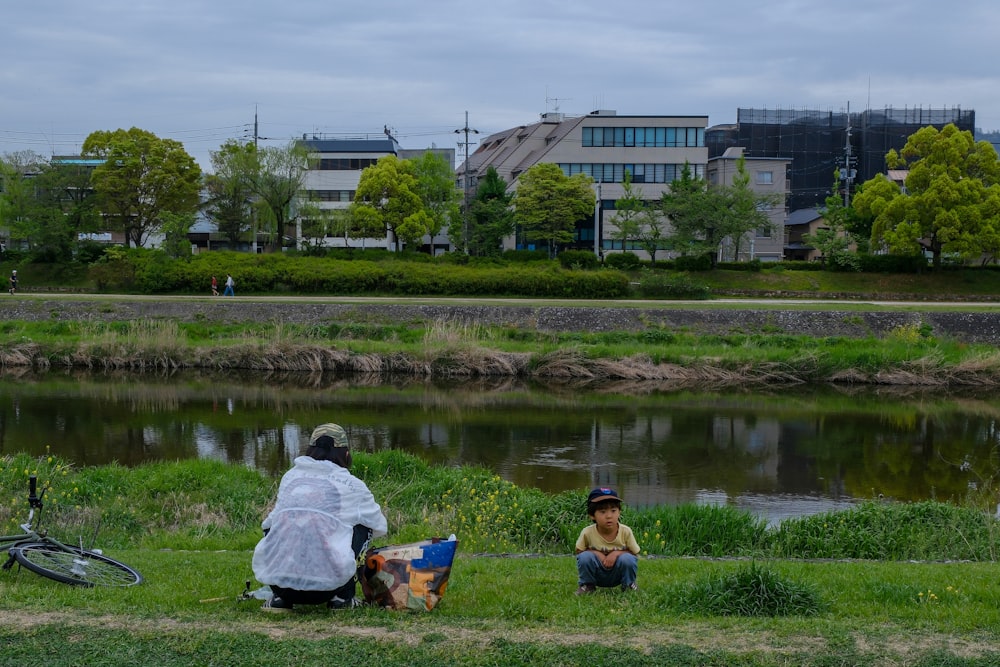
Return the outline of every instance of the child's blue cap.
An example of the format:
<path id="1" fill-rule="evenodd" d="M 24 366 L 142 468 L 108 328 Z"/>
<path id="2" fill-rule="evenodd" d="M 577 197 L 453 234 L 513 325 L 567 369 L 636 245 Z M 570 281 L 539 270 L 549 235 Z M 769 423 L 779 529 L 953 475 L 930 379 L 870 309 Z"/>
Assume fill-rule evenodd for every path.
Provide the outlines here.
<path id="1" fill-rule="evenodd" d="M 593 489 L 588 496 L 587 504 L 595 503 L 607 500 L 615 500 L 621 502 L 623 502 L 614 489 L 607 487 L 599 487 Z"/>

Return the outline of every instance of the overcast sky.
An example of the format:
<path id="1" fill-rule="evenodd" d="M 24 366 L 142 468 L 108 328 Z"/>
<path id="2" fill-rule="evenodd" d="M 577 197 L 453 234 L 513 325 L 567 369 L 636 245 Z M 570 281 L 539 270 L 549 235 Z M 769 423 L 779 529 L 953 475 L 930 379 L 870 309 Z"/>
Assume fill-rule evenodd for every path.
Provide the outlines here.
<path id="1" fill-rule="evenodd" d="M 209 154 L 229 138 L 252 138 L 255 111 L 263 144 L 283 144 L 305 133 L 377 135 L 388 125 L 404 148 L 453 147 L 463 157 L 461 129 L 468 111 L 472 143 L 493 132 L 536 121 L 547 110 L 578 116 L 599 108 L 616 110 L 619 115 L 707 115 L 710 125 L 735 122 L 738 107 L 830 110 L 928 107 L 974 109 L 978 128 L 1000 130 L 1000 3 L 996 0 L 913 1 L 717 0 L 713 2 L 557 0 L 370 0 L 363 2 L 300 0 L 161 0 L 22 0 L 4 3 L 0 18 L 0 154 L 30 149 L 45 156 L 77 153 L 90 131 L 137 127 L 181 142 L 204 169 L 210 169 Z"/>

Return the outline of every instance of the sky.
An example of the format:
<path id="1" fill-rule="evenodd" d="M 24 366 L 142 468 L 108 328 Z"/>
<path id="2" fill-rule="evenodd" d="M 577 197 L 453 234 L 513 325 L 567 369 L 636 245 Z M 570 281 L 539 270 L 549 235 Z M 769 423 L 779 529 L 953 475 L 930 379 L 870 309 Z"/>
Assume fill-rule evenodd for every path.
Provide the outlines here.
<path id="1" fill-rule="evenodd" d="M 467 126 L 470 154 L 488 134 L 537 121 L 544 112 L 584 115 L 596 109 L 614 110 L 620 115 L 707 116 L 709 125 L 736 122 L 738 108 L 849 110 L 920 107 L 975 110 L 977 128 L 1000 131 L 1000 3 L 995 0 L 911 1 L 716 0 L 712 3 L 642 0 L 620 3 L 591 0 L 370 0 L 363 2 L 300 0 L 100 0 L 5 1 L 0 17 L 0 154 L 31 150 L 44 156 L 76 154 L 91 131 L 137 127 L 180 142 L 205 171 L 211 171 L 210 155 L 229 139 L 253 140 L 255 117 L 259 145 L 285 145 L 302 135 L 379 136 L 387 126 L 405 149 L 454 148 L 461 163 Z"/>

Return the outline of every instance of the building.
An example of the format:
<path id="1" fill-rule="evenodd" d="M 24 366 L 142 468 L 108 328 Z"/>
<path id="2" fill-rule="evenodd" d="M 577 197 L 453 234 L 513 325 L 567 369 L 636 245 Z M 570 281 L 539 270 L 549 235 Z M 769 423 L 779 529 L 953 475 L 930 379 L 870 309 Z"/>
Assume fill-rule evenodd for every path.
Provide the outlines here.
<path id="1" fill-rule="evenodd" d="M 611 110 L 598 110 L 584 116 L 570 116 L 559 113 L 544 113 L 538 122 L 508 129 L 485 137 L 476 150 L 456 171 L 459 186 L 471 197 L 479 180 L 492 166 L 508 184 L 509 190 L 516 191 L 518 178 L 525 170 L 538 163 L 556 163 L 569 175 L 583 173 L 594 178 L 597 205 L 594 220 L 581 220 L 577 226 L 573 246 L 582 249 L 593 249 L 601 253 L 622 250 L 622 242 L 611 239 L 610 232 L 614 231 L 614 204 L 624 193 L 622 184 L 626 170 L 632 175 L 633 191 L 639 191 L 644 200 L 657 201 L 679 175 L 686 162 L 694 175 L 704 178 L 709 155 L 704 141 L 708 116 L 621 116 Z M 525 248 L 530 247 L 520 236 L 508 240 L 507 247 Z"/>
<path id="2" fill-rule="evenodd" d="M 452 167 L 455 162 L 455 149 L 402 149 L 387 128 L 383 135 L 367 136 L 352 138 L 333 138 L 323 135 L 304 135 L 297 143 L 309 150 L 310 166 L 302 182 L 302 199 L 323 210 L 343 210 L 348 208 L 353 200 L 364 169 L 375 164 L 380 158 L 390 155 L 403 159 L 417 158 L 428 151 L 442 155 Z M 356 239 L 328 236 L 317 240 L 319 245 L 330 247 L 392 248 L 391 239 L 383 238 Z M 447 246 L 447 239 L 439 236 L 432 239 L 424 237 L 425 249 L 438 251 Z M 297 220 L 296 240 L 302 240 L 301 220 Z"/>
<path id="3" fill-rule="evenodd" d="M 975 132 L 975 112 L 970 110 L 919 108 L 868 110 L 861 112 L 837 112 L 808 110 L 738 108 L 736 124 L 715 126 L 705 133 L 710 157 L 719 157 L 730 147 L 742 147 L 747 158 L 791 157 L 789 210 L 824 206 L 827 196 L 840 194 L 886 171 L 885 155 L 892 149 L 901 150 L 911 134 L 928 125 L 941 129 L 948 124 L 955 124 L 960 130 Z M 843 180 L 835 185 L 835 174 L 838 170 Z"/>
<path id="4" fill-rule="evenodd" d="M 771 158 L 745 158 L 745 168 L 750 178 L 750 188 L 760 195 L 772 200 L 767 209 L 767 214 L 771 222 L 770 226 L 759 230 L 736 243 L 731 239 L 724 239 L 719 253 L 721 261 L 781 261 L 784 257 L 784 228 L 787 211 L 786 206 L 790 185 L 787 173 L 792 160 L 788 158 L 775 157 Z M 738 171 L 737 163 L 743 154 L 743 149 L 736 147 L 726 150 L 721 156 L 709 159 L 705 176 L 709 186 L 731 186 Z"/>
<path id="5" fill-rule="evenodd" d="M 785 232 L 785 259 L 792 261 L 811 261 L 821 259 L 822 252 L 808 243 L 806 238 L 821 229 L 828 228 L 827 223 L 819 209 L 815 208 L 797 210 L 789 214 L 784 224 Z"/>

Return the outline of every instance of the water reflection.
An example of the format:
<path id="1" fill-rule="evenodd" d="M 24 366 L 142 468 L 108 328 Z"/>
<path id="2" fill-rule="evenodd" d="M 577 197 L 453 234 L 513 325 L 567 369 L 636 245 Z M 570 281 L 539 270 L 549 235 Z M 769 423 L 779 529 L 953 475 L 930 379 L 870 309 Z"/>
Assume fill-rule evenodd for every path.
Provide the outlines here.
<path id="1" fill-rule="evenodd" d="M 517 484 L 553 492 L 605 483 L 617 487 L 632 504 L 731 503 L 773 520 L 842 506 L 860 498 L 957 499 L 999 470 L 997 441 L 1000 395 L 797 387 L 786 391 L 707 391 L 650 383 L 595 387 L 577 384 L 531 385 L 512 380 L 451 384 L 406 378 L 387 383 L 383 378 L 332 379 L 314 375 L 237 376 L 186 372 L 164 377 L 49 372 L 0 377 L 0 454 L 56 452 L 80 466 L 117 462 L 128 467 L 155 460 L 211 458 L 247 465 L 274 475 L 282 473 L 301 450 L 314 424 L 334 419 L 347 429 L 356 447 L 369 451 L 399 448 L 439 465 L 471 464 L 487 467 Z"/>

